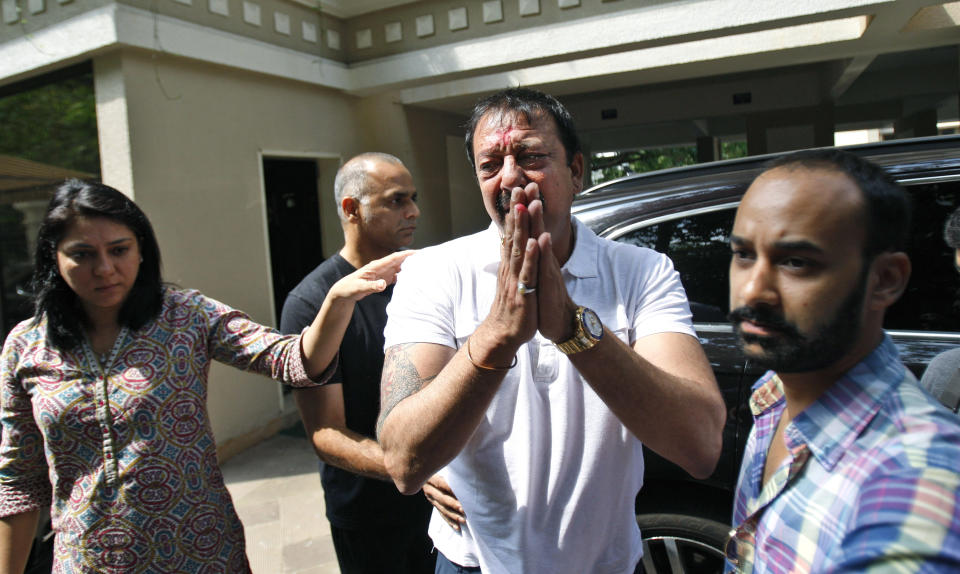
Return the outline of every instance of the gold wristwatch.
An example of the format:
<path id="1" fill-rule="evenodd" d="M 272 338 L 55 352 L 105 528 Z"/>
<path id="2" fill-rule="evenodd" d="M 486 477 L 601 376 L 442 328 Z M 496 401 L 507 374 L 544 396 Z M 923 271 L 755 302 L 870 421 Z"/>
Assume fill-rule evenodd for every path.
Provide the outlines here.
<path id="1" fill-rule="evenodd" d="M 590 349 L 597 344 L 603 335 L 603 325 L 596 313 L 592 310 L 583 306 L 579 306 L 576 311 L 574 319 L 574 333 L 572 337 L 564 341 L 555 344 L 563 353 L 569 355 Z"/>

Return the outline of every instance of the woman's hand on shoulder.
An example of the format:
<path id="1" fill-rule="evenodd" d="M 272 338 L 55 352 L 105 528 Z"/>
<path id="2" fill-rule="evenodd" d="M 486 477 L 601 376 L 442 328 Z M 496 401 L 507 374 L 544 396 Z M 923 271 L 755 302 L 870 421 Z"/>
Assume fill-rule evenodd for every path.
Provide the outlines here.
<path id="1" fill-rule="evenodd" d="M 340 298 L 358 301 L 372 293 L 381 292 L 389 285 L 394 283 L 404 260 L 417 251 L 413 250 L 404 250 L 395 252 L 382 258 L 372 261 L 336 282 L 330 290 L 330 294 Z"/>

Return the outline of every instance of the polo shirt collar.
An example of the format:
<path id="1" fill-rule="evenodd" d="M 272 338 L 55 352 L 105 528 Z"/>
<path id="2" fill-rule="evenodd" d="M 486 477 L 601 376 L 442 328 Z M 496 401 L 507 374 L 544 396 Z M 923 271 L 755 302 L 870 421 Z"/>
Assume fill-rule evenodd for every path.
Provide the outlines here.
<path id="1" fill-rule="evenodd" d="M 600 240 L 591 229 L 574 217 L 571 217 L 575 241 L 573 250 L 569 259 L 563 267 L 563 271 L 575 277 L 582 278 L 599 276 L 599 252 Z"/>

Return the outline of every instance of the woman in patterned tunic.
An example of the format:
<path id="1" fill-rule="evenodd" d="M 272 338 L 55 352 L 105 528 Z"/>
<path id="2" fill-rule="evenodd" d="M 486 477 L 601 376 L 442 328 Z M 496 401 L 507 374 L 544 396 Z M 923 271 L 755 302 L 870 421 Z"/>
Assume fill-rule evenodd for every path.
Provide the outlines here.
<path id="1" fill-rule="evenodd" d="M 147 217 L 130 199 L 108 186 L 70 180 L 53 197 L 39 231 L 34 274 L 35 316 L 11 330 L 0 356 L 0 412 L 3 416 L 0 460 L 0 572 L 22 572 L 41 506 L 50 504 L 54 538 L 54 573 L 249 573 L 242 528 L 222 479 L 206 405 L 208 373 L 212 359 L 298 386 L 321 384 L 336 366 L 336 346 L 328 344 L 321 316 L 301 335 L 285 336 L 198 292 L 162 284 L 159 248 Z M 381 270 L 377 284 L 391 282 L 400 266 L 398 262 Z"/>

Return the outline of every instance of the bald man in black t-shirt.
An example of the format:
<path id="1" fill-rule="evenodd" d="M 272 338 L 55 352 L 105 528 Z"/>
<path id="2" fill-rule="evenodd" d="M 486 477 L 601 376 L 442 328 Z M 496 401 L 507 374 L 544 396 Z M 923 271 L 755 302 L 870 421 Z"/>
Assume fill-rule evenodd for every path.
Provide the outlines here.
<path id="1" fill-rule="evenodd" d="M 399 159 L 386 154 L 366 153 L 349 160 L 336 174 L 335 195 L 345 239 L 344 248 L 322 263 L 288 294 L 282 311 L 281 331 L 296 334 L 315 320 L 323 322 L 322 334 L 339 345 L 337 370 L 328 385 L 295 393 L 296 402 L 312 445 L 321 460 L 321 478 L 325 496 L 326 512 L 342 574 L 432 574 L 435 558 L 427 531 L 431 507 L 424 495 L 402 496 L 386 474 L 381 450 L 374 437 L 379 407 L 379 390 L 383 358 L 383 329 L 386 323 L 386 309 L 401 262 L 410 252 L 400 251 L 412 242 L 419 210 L 416 204 L 417 194 L 410 174 Z M 444 482 L 437 478 L 423 490 L 449 520 L 459 521 L 461 510 Z"/>

